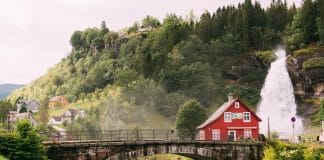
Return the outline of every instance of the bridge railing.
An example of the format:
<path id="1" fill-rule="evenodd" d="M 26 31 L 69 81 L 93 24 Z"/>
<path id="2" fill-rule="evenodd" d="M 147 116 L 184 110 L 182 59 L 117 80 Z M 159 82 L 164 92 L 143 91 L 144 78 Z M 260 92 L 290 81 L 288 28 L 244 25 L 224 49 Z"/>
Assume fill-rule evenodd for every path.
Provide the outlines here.
<path id="1" fill-rule="evenodd" d="M 71 141 L 94 140 L 117 141 L 138 140 L 146 141 L 153 140 L 166 140 L 189 139 L 194 139 L 195 137 L 196 136 L 191 134 L 183 135 L 182 134 L 181 139 L 175 129 L 138 129 L 136 130 L 105 130 L 83 131 L 62 131 L 56 132 L 50 135 L 45 136 L 46 140 L 49 141 Z"/>

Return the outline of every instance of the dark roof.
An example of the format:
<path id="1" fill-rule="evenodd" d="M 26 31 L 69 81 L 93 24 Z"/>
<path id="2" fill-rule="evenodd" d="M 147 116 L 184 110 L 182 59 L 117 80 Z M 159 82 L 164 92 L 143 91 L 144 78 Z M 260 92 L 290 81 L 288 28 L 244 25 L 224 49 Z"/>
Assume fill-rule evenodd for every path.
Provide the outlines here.
<path id="1" fill-rule="evenodd" d="M 61 121 L 62 117 L 60 116 L 52 116 L 52 118 L 56 121 Z"/>
<path id="2" fill-rule="evenodd" d="M 29 110 L 39 110 L 39 107 L 40 105 L 36 100 L 32 99 L 20 99 L 16 102 L 19 103 L 17 104 L 24 103 L 25 107 Z"/>

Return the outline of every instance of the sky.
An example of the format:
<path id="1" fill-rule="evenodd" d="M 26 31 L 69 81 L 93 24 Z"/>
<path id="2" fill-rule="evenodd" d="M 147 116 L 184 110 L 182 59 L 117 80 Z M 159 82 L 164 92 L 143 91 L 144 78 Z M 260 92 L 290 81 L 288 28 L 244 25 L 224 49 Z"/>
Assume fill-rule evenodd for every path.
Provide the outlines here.
<path id="1" fill-rule="evenodd" d="M 27 84 L 44 74 L 52 66 L 60 62 L 61 59 L 69 54 L 71 47 L 69 43 L 69 39 L 73 32 L 77 30 L 83 30 L 89 27 L 100 27 L 101 21 L 106 21 L 107 27 L 111 30 L 117 31 L 131 25 L 136 21 L 141 21 L 147 14 L 157 18 L 162 21 L 167 13 L 173 13 L 185 17 L 191 10 L 197 18 L 206 10 L 210 12 L 216 11 L 218 7 L 232 4 L 236 5 L 245 0 L 147 0 L 0 0 L 0 83 L 10 83 Z M 295 3 L 297 7 L 301 5 L 301 0 L 287 0 L 288 5 Z M 267 7 L 272 0 L 259 0 L 263 8 Z"/>

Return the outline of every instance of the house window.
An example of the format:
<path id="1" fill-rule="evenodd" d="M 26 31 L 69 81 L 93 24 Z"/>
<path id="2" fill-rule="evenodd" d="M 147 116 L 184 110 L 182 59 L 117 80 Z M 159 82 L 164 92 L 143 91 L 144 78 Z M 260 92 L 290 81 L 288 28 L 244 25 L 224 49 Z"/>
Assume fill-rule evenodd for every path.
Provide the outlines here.
<path id="1" fill-rule="evenodd" d="M 239 102 L 235 102 L 235 108 L 239 108 L 240 106 Z"/>
<path id="2" fill-rule="evenodd" d="M 232 121 L 231 116 L 231 112 L 224 112 L 224 122 L 231 122 Z"/>
<path id="3" fill-rule="evenodd" d="M 212 139 L 215 140 L 220 140 L 220 130 L 218 129 L 212 129 Z"/>
<path id="4" fill-rule="evenodd" d="M 243 112 L 243 122 L 250 122 L 251 121 L 251 117 L 250 112 Z"/>
<path id="5" fill-rule="evenodd" d="M 251 138 L 252 137 L 252 133 L 251 129 L 245 129 L 244 132 L 244 138 Z"/>
<path id="6" fill-rule="evenodd" d="M 204 130 L 200 130 L 199 133 L 199 140 L 205 140 L 205 131 Z"/>

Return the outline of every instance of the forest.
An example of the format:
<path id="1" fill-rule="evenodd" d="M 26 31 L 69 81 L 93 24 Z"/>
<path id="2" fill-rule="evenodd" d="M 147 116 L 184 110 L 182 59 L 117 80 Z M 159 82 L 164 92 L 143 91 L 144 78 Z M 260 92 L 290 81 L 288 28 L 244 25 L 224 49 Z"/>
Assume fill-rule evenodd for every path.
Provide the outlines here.
<path id="1" fill-rule="evenodd" d="M 228 93 L 232 92 L 254 110 L 260 98 L 260 93 L 269 65 L 275 58 L 271 51 L 281 44 L 291 53 L 295 50 L 307 47 L 309 45 L 321 45 L 324 41 L 324 2 L 320 0 L 305 0 L 300 8 L 294 6 L 287 6 L 286 1 L 274 0 L 268 8 L 262 8 L 259 2 L 252 3 L 251 0 L 247 0 L 236 6 L 228 6 L 220 8 L 213 12 L 205 11 L 199 18 L 191 13 L 184 17 L 173 14 L 167 14 L 163 21 L 148 15 L 141 22 L 137 22 L 119 32 L 113 31 L 108 28 L 110 22 L 103 21 L 100 26 L 74 32 L 69 40 L 73 48 L 70 54 L 59 63 L 49 69 L 47 73 L 26 86 L 14 92 L 7 98 L 12 104 L 20 97 L 36 99 L 42 102 L 55 95 L 64 95 L 71 103 L 70 107 L 86 108 L 89 114 L 87 118 L 79 120 L 67 127 L 88 130 L 96 128 L 106 129 L 146 127 L 172 127 L 179 107 L 184 103 L 193 99 L 197 100 L 209 113 L 225 101 Z M 49 115 L 56 115 L 55 111 L 49 110 Z"/>

